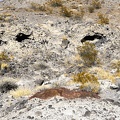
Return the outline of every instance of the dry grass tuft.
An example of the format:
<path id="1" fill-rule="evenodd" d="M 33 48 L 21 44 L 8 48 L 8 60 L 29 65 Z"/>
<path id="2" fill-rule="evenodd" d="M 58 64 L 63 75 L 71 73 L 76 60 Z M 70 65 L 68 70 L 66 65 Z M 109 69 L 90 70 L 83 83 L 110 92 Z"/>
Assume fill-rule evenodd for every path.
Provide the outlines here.
<path id="1" fill-rule="evenodd" d="M 77 83 L 81 83 L 81 84 L 80 88 L 84 90 L 86 90 L 97 93 L 99 91 L 100 87 L 97 77 L 96 77 L 93 75 L 86 72 L 80 72 L 82 73 L 75 74 L 73 77 L 73 81 Z"/>
<path id="2" fill-rule="evenodd" d="M 111 63 L 110 67 L 114 69 L 116 69 L 116 71 L 114 75 L 116 77 L 120 77 L 120 60 L 112 60 Z"/>
<path id="3" fill-rule="evenodd" d="M 111 61 L 111 67 L 114 69 L 116 69 L 116 72 L 120 72 L 120 60 L 115 60 Z"/>
<path id="4" fill-rule="evenodd" d="M 42 5 L 37 3 L 32 2 L 31 4 L 31 8 L 30 9 L 34 11 L 35 12 L 41 12 L 39 11 L 45 12 L 51 14 L 52 14 L 53 10 L 52 7 L 49 6 L 48 3 Z M 29 9 L 27 10 L 31 11 Z"/>
<path id="5" fill-rule="evenodd" d="M 66 17 L 71 17 L 72 15 L 71 9 L 66 7 L 67 6 L 62 6 L 61 9 L 60 14 Z"/>
<path id="6" fill-rule="evenodd" d="M 61 7 L 62 5 L 62 1 L 60 0 L 51 0 L 47 3 L 49 4 L 53 7 Z"/>
<path id="7" fill-rule="evenodd" d="M 93 43 L 85 42 L 84 42 L 83 46 L 81 46 L 77 47 L 78 53 L 81 57 L 84 63 L 84 65 L 89 66 L 95 65 L 98 61 L 98 56 L 97 58 L 98 52 L 95 48 L 95 45 Z"/>
<path id="8" fill-rule="evenodd" d="M 105 24 L 109 24 L 109 18 L 102 14 L 103 13 L 98 13 L 98 20 L 99 18 L 98 23 L 102 25 Z"/>
<path id="9" fill-rule="evenodd" d="M 101 7 L 101 2 L 98 0 L 92 0 L 92 6 L 96 9 L 100 9 Z"/>
<path id="10" fill-rule="evenodd" d="M 0 55 L 0 61 L 6 61 L 6 62 L 10 60 L 10 59 L 6 53 L 5 52 L 1 52 Z"/>
<path id="11" fill-rule="evenodd" d="M 93 13 L 94 11 L 94 7 L 93 6 L 89 6 L 88 9 L 89 13 Z"/>
<path id="12" fill-rule="evenodd" d="M 85 13 L 83 6 L 82 8 L 81 6 L 79 11 L 73 11 L 72 13 L 74 18 L 79 19 L 79 18 L 82 19 Z"/>
<path id="13" fill-rule="evenodd" d="M 1 13 L 0 16 L 0 21 L 6 22 L 10 22 L 8 21 L 13 20 L 11 19 L 12 15 L 11 13 L 5 12 L 6 13 Z"/>
<path id="14" fill-rule="evenodd" d="M 118 72 L 114 74 L 114 76 L 120 78 L 120 72 Z"/>
<path id="15" fill-rule="evenodd" d="M 99 67 L 94 67 L 89 69 L 90 72 L 95 74 L 98 78 L 99 79 L 105 80 L 105 79 L 109 80 L 114 83 L 115 83 L 115 77 L 109 72 Z"/>
<path id="16" fill-rule="evenodd" d="M 33 9 L 35 11 L 46 11 L 45 6 L 46 5 L 43 5 L 32 2 L 31 5 L 31 9 Z"/>
<path id="17" fill-rule="evenodd" d="M 12 58 L 8 56 L 5 52 L 1 52 L 0 55 L 0 70 L 7 70 L 9 67 L 8 63 L 9 63 L 11 59 Z"/>
<path id="18" fill-rule="evenodd" d="M 18 89 L 10 91 L 10 94 L 15 98 L 21 97 L 24 96 L 28 96 L 32 94 L 32 91 L 30 89 L 26 88 L 18 88 Z"/>

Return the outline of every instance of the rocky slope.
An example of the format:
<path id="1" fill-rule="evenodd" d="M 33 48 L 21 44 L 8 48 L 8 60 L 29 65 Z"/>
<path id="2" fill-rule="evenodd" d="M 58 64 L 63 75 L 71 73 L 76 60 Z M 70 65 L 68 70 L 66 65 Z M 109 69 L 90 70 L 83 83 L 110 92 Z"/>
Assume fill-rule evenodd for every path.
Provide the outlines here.
<path id="1" fill-rule="evenodd" d="M 106 77 L 100 78 L 99 76 L 100 90 L 100 99 L 90 98 L 80 99 L 82 98 L 76 98 L 71 100 L 58 96 L 52 97 L 51 99 L 43 100 L 36 98 L 28 101 L 28 97 L 41 89 L 46 89 L 56 87 L 65 87 L 70 89 L 79 88 L 79 85 L 74 84 L 70 83 L 72 74 L 80 72 L 84 69 L 81 65 L 79 58 L 77 58 L 78 54 L 77 47 L 82 45 L 81 41 L 84 37 L 93 36 L 97 33 L 101 39 L 95 39 L 90 42 L 95 43 L 96 48 L 99 52 L 99 56 L 101 63 L 101 68 L 102 68 L 111 73 L 115 73 L 116 69 L 110 69 L 110 62 L 115 59 L 120 60 L 120 26 L 119 22 L 120 18 L 120 11 L 119 0 L 110 1 L 105 0 L 105 2 L 100 10 L 101 11 L 106 11 L 106 13 L 109 17 L 110 21 L 108 25 L 101 25 L 97 23 L 96 15 L 99 10 L 94 13 L 89 14 L 87 11 L 82 19 L 75 19 L 71 17 L 65 17 L 55 14 L 49 14 L 43 11 L 36 12 L 34 11 L 28 11 L 28 8 L 30 8 L 30 2 L 33 2 L 32 0 L 26 1 L 11 0 L 9 1 L 5 0 L 0 3 L 0 46 L 0 52 L 4 51 L 7 55 L 12 57 L 11 61 L 9 61 L 9 69 L 1 69 L 0 73 L 0 77 L 2 82 L 7 80 L 14 81 L 21 88 L 25 91 L 26 88 L 31 90 L 31 94 L 17 98 L 10 92 L 0 94 L 1 99 L 0 102 L 0 119 L 3 120 L 19 120 L 27 120 L 31 119 L 38 120 L 68 120 L 66 119 L 75 120 L 119 120 L 120 116 L 119 114 L 120 110 L 120 86 L 118 86 L 120 82 L 120 77 L 115 77 L 116 81 L 114 84 L 108 80 L 111 77 L 105 78 Z M 34 0 L 34 2 L 39 3 L 41 4 L 47 1 L 42 1 Z M 84 6 L 85 2 L 86 1 L 82 1 Z M 87 71 L 90 71 L 88 67 Z M 69 3 L 70 5 L 73 3 Z"/>

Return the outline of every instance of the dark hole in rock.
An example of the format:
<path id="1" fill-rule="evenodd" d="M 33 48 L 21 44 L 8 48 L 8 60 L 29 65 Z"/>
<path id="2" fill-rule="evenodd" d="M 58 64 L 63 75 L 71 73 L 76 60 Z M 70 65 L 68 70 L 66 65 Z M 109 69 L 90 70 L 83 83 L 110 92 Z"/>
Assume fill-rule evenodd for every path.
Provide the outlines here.
<path id="1" fill-rule="evenodd" d="M 43 80 L 38 80 L 34 82 L 36 83 L 36 84 L 40 86 L 41 84 L 42 86 L 45 81 Z"/>
<path id="2" fill-rule="evenodd" d="M 5 32 L 6 31 L 1 31 L 0 33 L 2 36 Z"/>
<path id="3" fill-rule="evenodd" d="M 29 37 L 34 33 L 32 32 L 28 35 L 27 35 L 23 33 L 18 33 L 16 36 L 16 41 L 21 42 L 25 40 L 25 39 L 29 39 Z"/>
<path id="4" fill-rule="evenodd" d="M 0 45 L 7 44 L 7 41 L 4 41 L 0 40 Z"/>
<path id="5" fill-rule="evenodd" d="M 86 35 L 81 41 L 82 43 L 88 41 L 92 41 L 96 39 L 103 39 L 107 37 L 100 33 L 96 33 L 93 35 Z"/>

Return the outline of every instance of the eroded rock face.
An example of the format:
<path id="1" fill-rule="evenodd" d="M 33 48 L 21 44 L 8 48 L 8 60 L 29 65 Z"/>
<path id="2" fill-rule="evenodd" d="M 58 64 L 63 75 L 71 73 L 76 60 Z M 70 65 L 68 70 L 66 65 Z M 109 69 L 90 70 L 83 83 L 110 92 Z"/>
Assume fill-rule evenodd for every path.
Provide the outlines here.
<path id="1" fill-rule="evenodd" d="M 86 35 L 81 41 L 82 43 L 88 41 L 92 41 L 96 39 L 102 40 L 106 38 L 107 37 L 100 33 L 96 33 L 93 35 Z"/>
<path id="2" fill-rule="evenodd" d="M 56 88 L 48 89 L 38 92 L 29 98 L 29 100 L 33 98 L 47 99 L 55 96 L 60 96 L 68 99 L 81 98 L 89 97 L 100 98 L 98 95 L 98 94 L 91 92 L 84 91 L 78 90 L 70 90 L 66 88 L 62 87 L 58 88 Z"/>

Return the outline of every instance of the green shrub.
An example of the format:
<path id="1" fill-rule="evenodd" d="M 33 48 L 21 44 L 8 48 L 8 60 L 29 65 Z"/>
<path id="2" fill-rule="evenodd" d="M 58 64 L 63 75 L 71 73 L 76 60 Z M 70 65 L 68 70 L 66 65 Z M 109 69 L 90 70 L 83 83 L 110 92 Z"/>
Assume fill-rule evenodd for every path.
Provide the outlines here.
<path id="1" fill-rule="evenodd" d="M 84 90 L 88 90 L 94 92 L 98 92 L 99 90 L 99 83 L 97 78 L 93 75 L 85 72 L 80 72 L 82 73 L 79 73 L 73 76 L 73 81 L 77 83 L 81 83 L 81 84 L 80 88 Z"/>
<path id="2" fill-rule="evenodd" d="M 84 65 L 89 66 L 95 65 L 98 61 L 97 54 L 98 56 L 98 52 L 95 48 L 95 45 L 93 43 L 85 42 L 84 41 L 83 46 L 80 46 L 77 48 L 78 52 L 84 63 Z"/>
<path id="3" fill-rule="evenodd" d="M 6 81 L 7 82 L 2 83 L 0 86 L 0 92 L 3 93 L 7 93 L 8 91 L 17 89 L 18 87 L 15 83 Z"/>

